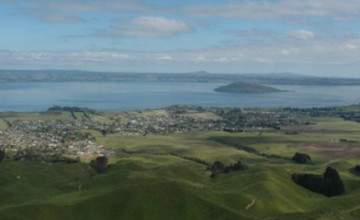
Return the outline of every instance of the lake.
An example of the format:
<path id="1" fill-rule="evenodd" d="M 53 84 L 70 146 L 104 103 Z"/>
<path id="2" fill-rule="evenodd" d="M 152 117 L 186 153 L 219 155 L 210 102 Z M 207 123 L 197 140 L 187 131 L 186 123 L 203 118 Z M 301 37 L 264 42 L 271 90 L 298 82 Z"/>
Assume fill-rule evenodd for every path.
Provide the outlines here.
<path id="1" fill-rule="evenodd" d="M 136 109 L 159 108 L 174 105 L 192 105 L 222 107 L 317 107 L 348 105 L 360 102 L 360 86 L 273 86 L 280 89 L 287 90 L 290 92 L 262 94 L 242 94 L 220 93 L 212 91 L 217 87 L 224 84 L 214 83 L 181 83 L 159 82 L 65 82 L 63 83 L 16 83 L 0 84 L 0 111 L 44 111 L 53 105 L 87 107 L 99 110 L 125 110 Z"/>

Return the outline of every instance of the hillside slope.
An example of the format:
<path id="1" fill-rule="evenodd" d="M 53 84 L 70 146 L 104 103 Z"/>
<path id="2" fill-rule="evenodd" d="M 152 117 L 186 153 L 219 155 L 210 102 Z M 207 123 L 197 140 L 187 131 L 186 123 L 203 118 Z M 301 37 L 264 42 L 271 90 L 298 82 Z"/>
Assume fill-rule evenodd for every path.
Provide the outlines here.
<path id="1" fill-rule="evenodd" d="M 38 162 L 34 161 L 3 161 L 0 165 L 0 220 L 43 220 L 83 219 L 102 220 L 125 219 L 143 220 L 222 219 L 243 219 L 255 220 L 259 219 L 288 220 L 306 219 L 317 220 L 335 220 L 339 219 L 356 220 L 360 218 L 360 177 L 348 169 L 360 163 L 360 151 L 358 147 L 360 124 L 338 118 L 306 118 L 312 121 L 308 125 L 281 127 L 280 130 L 268 129 L 260 133 L 257 129 L 248 129 L 244 132 L 235 133 L 219 132 L 191 132 L 168 135 L 126 136 L 115 134 L 104 136 L 99 131 L 93 131 L 98 143 L 113 148 L 116 154 L 110 158 L 111 167 L 104 173 L 96 174 L 90 167 L 87 160 L 75 164 Z M 336 168 L 345 182 L 346 194 L 330 198 L 310 191 L 294 183 L 291 178 L 292 173 L 312 173 L 321 174 L 329 166 Z M 247 170 L 219 174 L 212 178 L 211 173 L 201 161 L 211 164 L 220 159 L 226 166 L 240 160 L 248 166 Z M 311 155 L 314 164 L 296 164 L 291 159 L 295 152 L 302 152 Z M 336 141 L 347 138 L 353 142 Z M 297 132 L 290 135 L 286 132 L 295 130 Z"/>

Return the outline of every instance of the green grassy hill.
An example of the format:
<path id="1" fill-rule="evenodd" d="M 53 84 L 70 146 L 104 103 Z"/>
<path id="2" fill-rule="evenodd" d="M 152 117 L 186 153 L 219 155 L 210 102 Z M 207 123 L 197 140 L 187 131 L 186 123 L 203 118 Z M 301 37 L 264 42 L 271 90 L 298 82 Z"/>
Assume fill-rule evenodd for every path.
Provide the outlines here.
<path id="1" fill-rule="evenodd" d="M 85 161 L 76 164 L 54 163 L 46 163 L 30 161 L 3 161 L 0 165 L 0 220 L 57 220 L 72 219 L 111 220 L 115 219 L 150 220 L 244 219 L 293 220 L 303 219 L 320 220 L 335 220 L 339 219 L 355 220 L 360 218 L 360 176 L 351 173 L 348 169 L 360 163 L 360 146 L 336 141 L 345 138 L 360 141 L 360 124 L 339 119 L 313 119 L 314 124 L 301 127 L 296 135 L 287 135 L 286 131 L 296 129 L 292 127 L 284 127 L 279 130 L 268 130 L 260 134 L 257 130 L 247 130 L 242 133 L 209 132 L 193 133 L 182 133 L 166 136 L 126 137 L 115 134 L 105 137 L 93 130 L 98 143 L 111 147 L 116 151 L 116 155 L 110 158 L 111 166 L 104 174 L 96 174 Z M 345 183 L 346 195 L 330 198 L 311 192 L 291 181 L 291 174 L 306 172 L 322 174 L 327 166 L 333 166 L 338 170 Z M 219 160 L 228 165 L 241 159 L 250 169 L 220 175 L 212 178 L 205 165 L 189 159 L 190 157 L 200 159 L 210 163 Z M 291 157 L 298 151 L 311 155 L 314 165 L 300 165 L 291 161 Z M 269 157 L 253 153 L 237 147 L 239 144 L 252 148 L 266 155 L 276 155 L 281 157 Z M 254 201 L 253 205 L 248 211 L 245 207 Z"/>

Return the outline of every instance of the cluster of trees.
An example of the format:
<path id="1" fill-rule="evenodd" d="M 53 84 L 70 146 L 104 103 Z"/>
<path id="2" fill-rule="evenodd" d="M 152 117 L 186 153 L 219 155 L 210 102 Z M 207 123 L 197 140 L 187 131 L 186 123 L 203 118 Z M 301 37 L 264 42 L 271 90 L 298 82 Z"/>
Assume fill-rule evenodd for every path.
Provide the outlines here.
<path id="1" fill-rule="evenodd" d="M 305 164 L 311 164 L 312 162 L 311 157 L 309 155 L 296 152 L 292 159 L 294 161 L 298 163 Z"/>
<path id="2" fill-rule="evenodd" d="M 48 111 L 58 111 L 75 112 L 82 112 L 95 114 L 97 113 L 96 110 L 91 109 L 87 108 L 76 107 L 72 107 L 64 106 L 66 107 L 57 106 L 53 106 L 48 109 Z"/>
<path id="3" fill-rule="evenodd" d="M 27 160 L 28 161 L 43 161 L 43 157 L 44 155 L 39 151 L 34 148 L 26 148 L 26 149 L 19 151 L 18 150 L 15 154 L 11 154 L 7 155 L 8 158 L 17 161 Z"/>
<path id="4" fill-rule="evenodd" d="M 342 112 L 340 115 L 340 117 L 344 119 L 345 120 L 360 122 L 360 114 L 357 112 Z"/>
<path id="5" fill-rule="evenodd" d="M 354 168 L 354 169 L 356 172 L 360 172 L 360 165 L 356 165 Z"/>
<path id="6" fill-rule="evenodd" d="M 32 160 L 48 162 L 53 163 L 67 163 L 71 164 L 74 163 L 78 163 L 80 162 L 80 158 L 76 158 L 74 159 L 66 157 L 59 155 L 45 156 L 31 149 L 27 149 L 29 150 L 24 151 L 13 156 L 14 161 L 15 160 L 19 160 L 23 159 L 28 160 Z M 108 162 L 108 158 L 105 156 L 100 156 L 90 162 L 90 166 L 98 173 L 103 173 L 108 168 L 109 168 Z M 6 155 L 4 150 L 0 149 L 0 161 L 1 163 L 4 158 L 5 160 Z"/>
<path id="7" fill-rule="evenodd" d="M 79 157 L 75 158 L 68 157 L 62 154 L 63 153 L 58 153 L 52 154 L 44 153 L 33 148 L 28 148 L 14 153 L 10 151 L 6 152 L 5 151 L 0 149 L 0 162 L 2 162 L 5 158 L 6 160 L 23 161 L 23 160 L 30 161 L 42 162 L 51 163 L 66 163 L 71 164 L 80 162 L 80 158 Z"/>
<path id="8" fill-rule="evenodd" d="M 74 159 L 75 158 L 71 158 L 65 157 L 61 155 L 52 155 L 54 156 L 49 156 L 44 158 L 44 161 L 52 163 L 64 163 L 71 164 L 78 163 L 80 162 L 80 158 L 78 157 Z"/>
<path id="9" fill-rule="evenodd" d="M 354 173 L 359 175 L 360 173 L 360 165 L 356 165 L 356 166 L 350 169 L 350 171 Z"/>
<path id="10" fill-rule="evenodd" d="M 90 163 L 90 165 L 97 173 L 101 173 L 105 172 L 105 170 L 109 167 L 108 162 L 108 158 L 105 156 L 101 156 L 97 157 L 94 161 L 93 159 Z"/>
<path id="11" fill-rule="evenodd" d="M 345 193 L 345 186 L 336 169 L 329 167 L 328 167 L 323 175 L 307 174 L 293 174 L 292 177 L 293 181 L 298 184 L 314 192 L 316 192 L 324 195 L 329 197 L 334 196 L 340 195 Z"/>
<path id="12" fill-rule="evenodd" d="M 215 177 L 218 173 L 228 173 L 233 171 L 246 170 L 248 167 L 239 160 L 238 162 L 229 166 L 225 166 L 221 161 L 215 161 L 212 165 L 212 166 L 208 168 L 211 172 L 212 172 L 211 177 Z"/>

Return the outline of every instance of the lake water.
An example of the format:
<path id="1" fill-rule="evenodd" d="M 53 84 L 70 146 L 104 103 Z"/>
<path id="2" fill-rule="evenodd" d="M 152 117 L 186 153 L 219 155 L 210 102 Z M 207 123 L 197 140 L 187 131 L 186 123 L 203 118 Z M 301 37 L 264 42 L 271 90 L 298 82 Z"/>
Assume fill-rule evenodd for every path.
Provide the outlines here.
<path id="1" fill-rule="evenodd" d="M 87 107 L 99 110 L 122 110 L 156 108 L 165 107 L 178 104 L 181 105 L 193 105 L 223 107 L 317 107 L 346 105 L 360 103 L 360 86 L 274 86 L 280 89 L 291 91 L 290 92 L 263 94 L 242 94 L 220 93 L 212 91 L 217 87 L 224 84 L 208 83 L 180 83 L 158 82 L 67 82 L 65 83 L 26 83 L 0 84 L 0 111 L 43 111 L 54 105 L 69 106 Z"/>

